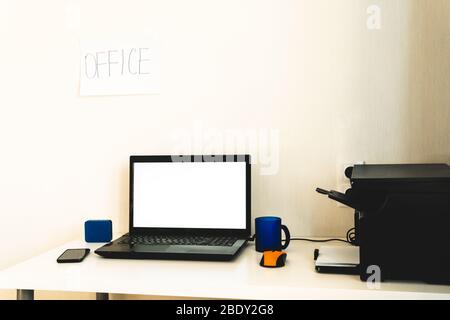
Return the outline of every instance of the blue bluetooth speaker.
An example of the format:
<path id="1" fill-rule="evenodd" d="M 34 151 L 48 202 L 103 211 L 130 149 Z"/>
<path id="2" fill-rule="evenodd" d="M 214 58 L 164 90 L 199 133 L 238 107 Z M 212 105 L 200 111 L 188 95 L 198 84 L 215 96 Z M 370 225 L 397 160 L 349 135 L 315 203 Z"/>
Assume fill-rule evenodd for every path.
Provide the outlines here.
<path id="1" fill-rule="evenodd" d="M 84 225 L 85 231 L 85 242 L 110 242 L 112 239 L 112 220 L 87 220 Z"/>

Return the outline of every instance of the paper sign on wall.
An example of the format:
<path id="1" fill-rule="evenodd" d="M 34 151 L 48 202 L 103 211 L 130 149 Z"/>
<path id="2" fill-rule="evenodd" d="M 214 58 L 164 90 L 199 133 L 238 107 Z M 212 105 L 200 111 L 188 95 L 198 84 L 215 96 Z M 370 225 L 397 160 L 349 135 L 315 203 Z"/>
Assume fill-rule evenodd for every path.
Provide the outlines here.
<path id="1" fill-rule="evenodd" d="M 81 43 L 80 80 L 80 95 L 84 96 L 105 95 L 155 94 L 159 93 L 160 87 L 160 61 L 158 44 L 157 40 L 151 37 L 127 37 L 123 39 L 116 38 L 112 39 L 98 37 L 94 39 L 84 39 Z"/>

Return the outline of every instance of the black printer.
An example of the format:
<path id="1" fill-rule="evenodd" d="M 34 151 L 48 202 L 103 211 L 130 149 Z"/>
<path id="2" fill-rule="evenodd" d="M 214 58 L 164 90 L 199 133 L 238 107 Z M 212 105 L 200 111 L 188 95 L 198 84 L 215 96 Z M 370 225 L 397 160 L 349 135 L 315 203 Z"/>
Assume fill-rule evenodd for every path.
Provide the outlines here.
<path id="1" fill-rule="evenodd" d="M 346 169 L 345 176 L 350 179 L 351 187 L 345 193 L 316 189 L 320 193 L 326 194 L 332 199 L 355 209 L 355 244 L 359 246 L 360 265 L 359 272 L 362 280 L 366 280 L 372 274 L 367 270 L 373 270 L 373 266 L 379 267 L 381 280 L 412 280 L 443 284 L 450 284 L 450 167 L 446 164 L 395 164 L 393 165 L 356 165 Z"/>

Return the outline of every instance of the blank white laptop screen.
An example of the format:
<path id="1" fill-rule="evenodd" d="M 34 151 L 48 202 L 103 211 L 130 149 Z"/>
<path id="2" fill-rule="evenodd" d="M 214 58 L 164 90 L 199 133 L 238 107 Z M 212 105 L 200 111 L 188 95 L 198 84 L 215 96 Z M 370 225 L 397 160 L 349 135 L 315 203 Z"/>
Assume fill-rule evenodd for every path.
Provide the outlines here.
<path id="1" fill-rule="evenodd" d="M 246 229 L 246 162 L 240 162 L 139 162 L 134 164 L 133 189 L 133 227 L 152 228 L 199 228 L 222 229 Z"/>

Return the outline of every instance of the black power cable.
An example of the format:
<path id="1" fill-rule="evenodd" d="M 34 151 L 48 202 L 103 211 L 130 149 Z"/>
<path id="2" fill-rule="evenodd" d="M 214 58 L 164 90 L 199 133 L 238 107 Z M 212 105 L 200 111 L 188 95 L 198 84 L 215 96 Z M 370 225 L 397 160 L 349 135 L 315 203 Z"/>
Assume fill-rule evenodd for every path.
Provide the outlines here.
<path id="1" fill-rule="evenodd" d="M 356 229 L 354 228 L 352 228 L 348 230 L 347 233 L 346 237 L 348 242 L 352 244 L 352 245 L 356 245 Z"/>
<path id="2" fill-rule="evenodd" d="M 355 228 L 352 228 L 347 231 L 346 238 L 346 240 L 344 239 L 335 238 L 323 239 L 300 238 L 296 237 L 290 238 L 290 240 L 304 241 L 321 243 L 325 242 L 329 242 L 336 241 L 347 243 L 352 245 L 356 245 L 356 235 Z M 247 240 L 251 241 L 255 241 L 255 235 L 252 236 L 252 237 Z"/>
<path id="3" fill-rule="evenodd" d="M 337 238 L 323 239 L 318 239 L 300 238 L 293 238 L 289 239 L 292 241 L 293 240 L 305 241 L 312 242 L 325 242 L 338 241 L 351 244 L 351 242 L 347 240 Z"/>
<path id="4" fill-rule="evenodd" d="M 323 239 L 324 240 L 319 239 L 301 238 L 291 238 L 291 240 L 296 240 L 314 242 L 325 242 L 338 241 L 346 243 L 353 245 L 356 245 L 356 235 L 355 228 L 352 228 L 348 230 L 346 236 L 346 240 L 337 238 Z"/>

